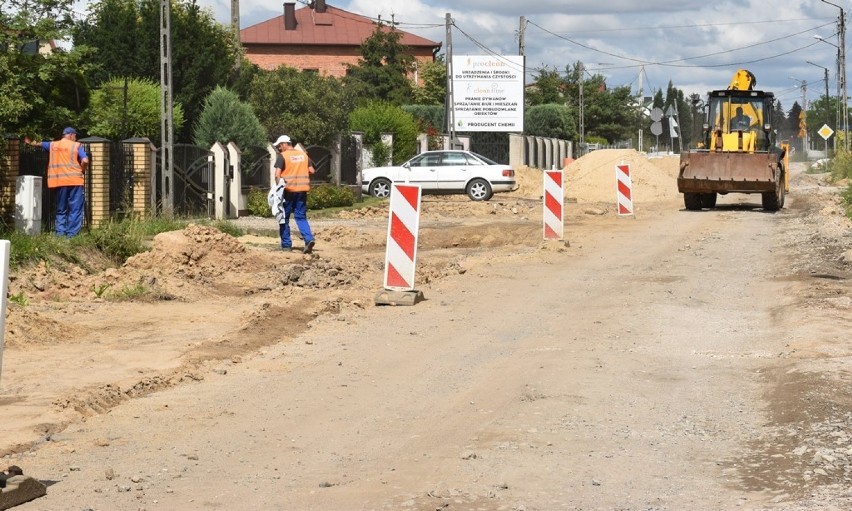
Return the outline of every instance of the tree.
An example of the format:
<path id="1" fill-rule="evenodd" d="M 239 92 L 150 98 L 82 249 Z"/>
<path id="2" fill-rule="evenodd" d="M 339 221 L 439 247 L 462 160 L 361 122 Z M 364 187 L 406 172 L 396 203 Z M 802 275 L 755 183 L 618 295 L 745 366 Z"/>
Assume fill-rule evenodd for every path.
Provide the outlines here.
<path id="1" fill-rule="evenodd" d="M 88 114 L 90 121 L 89 134 L 115 140 L 131 137 L 145 137 L 151 140 L 159 140 L 161 136 L 161 109 L 160 84 L 149 79 L 141 78 L 126 79 L 119 77 L 104 83 L 101 88 L 94 92 Z M 185 120 L 181 104 L 176 102 L 173 108 L 175 130 L 181 128 Z M 125 82 L 127 87 L 127 105 L 125 110 L 125 96 L 124 92 Z"/>
<path id="2" fill-rule="evenodd" d="M 444 105 L 447 93 L 447 84 L 446 63 L 441 59 L 423 63 L 419 65 L 418 73 L 423 85 L 416 85 L 413 90 L 413 96 L 416 104 L 425 105 Z"/>
<path id="3" fill-rule="evenodd" d="M 412 85 L 408 75 L 414 71 L 414 58 L 411 54 L 409 48 L 400 43 L 402 34 L 393 28 L 386 28 L 382 24 L 378 24 L 370 37 L 365 40 L 360 47 L 361 57 L 357 65 L 349 66 L 345 82 L 351 96 L 361 103 L 378 100 L 385 101 L 398 105 L 409 103 L 413 97 Z"/>
<path id="4" fill-rule="evenodd" d="M 773 104 L 772 120 L 775 128 L 781 130 L 785 126 L 787 118 L 780 100 L 776 99 Z"/>
<path id="5" fill-rule="evenodd" d="M 635 127 L 638 123 L 635 98 L 631 96 L 629 86 L 608 89 L 603 75 L 596 74 L 586 77 L 587 73 L 582 70 L 583 86 L 583 120 L 585 135 L 589 137 L 602 137 L 611 143 L 630 138 Z M 538 80 L 528 95 L 528 104 L 533 105 L 540 101 L 550 100 L 558 104 L 566 105 L 572 118 L 576 122 L 574 133 L 579 133 L 579 119 L 580 85 L 582 63 L 578 62 L 571 66 L 566 66 L 565 73 L 560 76 L 556 70 L 546 69 L 539 70 Z"/>
<path id="6" fill-rule="evenodd" d="M 786 131 L 792 138 L 799 138 L 799 129 L 800 115 L 802 111 L 801 105 L 796 100 L 786 115 Z"/>
<path id="7" fill-rule="evenodd" d="M 658 89 L 655 93 L 652 100 L 652 108 L 659 108 L 662 110 L 665 106 L 665 99 L 664 101 L 662 90 Z"/>
<path id="8" fill-rule="evenodd" d="M 440 133 L 444 129 L 446 124 L 444 107 L 437 105 L 403 105 L 402 109 L 412 115 L 417 123 L 421 131 L 431 131 Z"/>
<path id="9" fill-rule="evenodd" d="M 45 51 L 43 45 L 49 41 L 63 38 L 68 34 L 73 22 L 70 16 L 72 0 L 5 0 L 0 11 L 0 92 L 0 132 L 24 132 L 57 135 L 62 126 L 77 123 L 79 114 L 85 107 L 88 101 L 89 89 L 86 79 L 86 49 L 75 49 L 69 52 L 60 49 Z"/>
<path id="10" fill-rule="evenodd" d="M 90 16 L 76 26 L 74 32 L 74 45 L 97 49 L 91 62 L 99 68 L 91 75 L 96 86 L 112 77 L 121 76 L 144 78 L 160 82 L 160 2 L 156 0 L 100 0 L 89 7 Z M 226 84 L 231 75 L 238 50 L 232 31 L 215 20 L 211 11 L 203 9 L 192 0 L 171 1 L 171 19 L 172 35 L 171 56 L 173 99 L 184 106 L 188 122 L 184 130 L 175 134 L 178 139 L 190 139 L 192 128 L 203 107 L 203 101 L 216 86 Z"/>
<path id="11" fill-rule="evenodd" d="M 199 146 L 206 147 L 212 146 L 216 141 L 225 144 L 232 141 L 240 148 L 244 149 L 250 146 L 265 146 L 267 139 L 266 132 L 249 104 L 242 102 L 236 93 L 225 88 L 216 87 L 205 100 L 203 109 L 194 128 L 194 143 Z"/>
<path id="12" fill-rule="evenodd" d="M 282 134 L 287 134 L 296 140 L 310 144 L 326 145 L 346 128 L 351 107 L 340 81 L 333 77 L 324 77 L 314 73 L 306 73 L 286 66 L 282 66 L 273 71 L 257 73 L 252 81 L 249 102 L 262 125 L 268 134 L 274 138 Z"/>
<path id="13" fill-rule="evenodd" d="M 550 104 L 566 104 L 565 92 L 566 88 L 566 79 L 561 76 L 557 70 L 545 67 L 536 70 L 537 75 L 533 78 L 533 84 L 526 93 L 526 105 L 531 106 Z"/>
<path id="14" fill-rule="evenodd" d="M 373 156 L 374 162 L 382 162 L 386 160 L 381 155 L 381 133 L 393 133 L 393 147 L 392 160 L 394 164 L 400 164 L 407 160 L 416 153 L 417 126 L 412 115 L 404 111 L 401 107 L 385 102 L 373 102 L 356 109 L 350 114 L 350 130 L 363 132 L 365 144 L 373 146 Z"/>
<path id="15" fill-rule="evenodd" d="M 692 122 L 688 125 L 682 125 L 682 131 L 684 134 L 684 144 L 696 147 L 698 143 L 702 142 L 704 113 L 703 107 L 705 106 L 704 100 L 700 94 L 696 93 L 691 93 L 687 99 L 688 104 L 691 106 L 691 116 Z"/>
<path id="16" fill-rule="evenodd" d="M 688 133 L 688 128 L 692 123 L 692 112 L 685 98 L 683 91 L 675 87 L 670 80 L 667 87 L 664 112 L 668 112 L 670 107 L 674 109 L 677 115 L 675 119 L 679 124 L 681 133 L 677 133 L 680 137 L 682 133 Z M 673 149 L 677 146 L 682 147 L 688 142 L 683 140 L 677 142 L 672 136 L 672 131 L 670 127 L 669 129 L 664 130 L 662 137 Z M 666 127 L 670 126 L 671 118 L 666 116 Z"/>
<path id="17" fill-rule="evenodd" d="M 602 137 L 612 143 L 631 139 L 633 130 L 638 123 L 638 110 L 633 106 L 635 99 L 631 94 L 630 86 L 623 86 L 612 89 L 606 89 L 601 76 L 601 80 L 597 86 L 595 81 L 590 81 L 591 90 L 587 97 L 585 110 L 586 130 L 587 135 Z"/>
<path id="18" fill-rule="evenodd" d="M 803 148 L 803 140 L 800 142 L 796 142 L 802 138 L 800 135 L 800 118 L 803 112 L 801 105 L 797 102 L 794 103 L 787 114 L 786 125 L 787 141 L 788 139 L 792 145 L 794 143 L 800 152 Z"/>
<path id="19" fill-rule="evenodd" d="M 576 126 L 576 119 L 572 117 L 569 108 L 563 105 L 557 104 L 543 104 L 530 107 L 526 109 L 524 122 L 525 132 L 528 135 L 571 140 L 575 139 L 577 135 Z"/>
<path id="20" fill-rule="evenodd" d="M 836 131 L 839 131 L 835 125 L 837 122 L 837 110 L 838 104 L 837 97 L 828 97 L 823 94 L 820 98 L 809 103 L 807 113 L 807 117 L 809 120 L 808 132 L 810 137 L 821 142 L 824 140 L 817 132 L 825 123 Z"/>

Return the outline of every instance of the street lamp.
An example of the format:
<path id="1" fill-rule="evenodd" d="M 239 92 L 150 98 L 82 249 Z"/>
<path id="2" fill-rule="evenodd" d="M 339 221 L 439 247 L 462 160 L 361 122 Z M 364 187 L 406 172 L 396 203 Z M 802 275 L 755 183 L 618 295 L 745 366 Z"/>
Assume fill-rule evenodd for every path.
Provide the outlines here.
<path id="1" fill-rule="evenodd" d="M 828 80 L 829 70 L 823 66 L 821 66 L 810 61 L 805 62 L 809 64 L 820 68 L 824 70 L 825 94 L 826 108 L 827 110 L 829 99 L 829 93 Z M 825 139 L 826 147 L 826 157 L 828 157 L 827 143 L 827 139 Z M 836 136 L 833 144 L 836 151 Z M 839 118 L 837 121 L 839 128 Z M 828 121 L 826 118 L 826 125 Z M 839 111 L 838 114 L 839 117 Z"/>
<path id="2" fill-rule="evenodd" d="M 848 101 L 846 71 L 845 40 L 845 14 L 844 10 L 841 6 L 825 0 L 821 0 L 822 2 L 835 7 L 839 8 L 838 27 L 838 44 L 833 44 L 819 36 L 814 36 L 819 40 L 831 44 L 837 48 L 838 86 L 838 95 L 842 88 L 842 102 L 844 141 L 844 150 L 849 151 L 848 122 Z"/>
<path id="3" fill-rule="evenodd" d="M 838 130 L 842 128 L 845 130 L 845 123 L 841 126 L 841 117 L 845 114 L 842 105 L 845 101 L 843 100 L 844 96 L 843 92 L 845 88 L 844 85 L 844 81 L 842 77 L 840 48 L 839 46 L 825 39 L 819 35 L 814 35 L 813 38 L 837 48 L 836 67 L 837 65 L 836 78 L 836 87 L 838 98 L 836 107 L 837 127 Z"/>

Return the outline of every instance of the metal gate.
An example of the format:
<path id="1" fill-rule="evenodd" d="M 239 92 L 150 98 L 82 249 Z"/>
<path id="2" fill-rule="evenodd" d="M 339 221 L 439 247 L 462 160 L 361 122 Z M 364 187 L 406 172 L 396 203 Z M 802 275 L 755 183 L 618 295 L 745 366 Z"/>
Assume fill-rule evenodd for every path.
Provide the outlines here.
<path id="1" fill-rule="evenodd" d="M 174 161 L 172 191 L 175 215 L 185 217 L 204 217 L 213 218 L 215 213 L 213 199 L 214 193 L 213 172 L 213 153 L 207 149 L 187 144 L 174 144 L 173 149 L 173 157 Z M 159 208 L 162 209 L 162 175 L 163 171 L 162 148 L 158 148 L 157 153 L 156 178 L 156 200 Z"/>
<path id="2" fill-rule="evenodd" d="M 509 133 L 487 132 L 470 133 L 470 150 L 481 155 L 493 160 L 498 163 L 505 164 L 509 163 Z"/>
<path id="3" fill-rule="evenodd" d="M 257 188 L 268 189 L 270 185 L 270 155 L 265 147 L 257 146 L 249 146 L 242 150 L 240 156 L 240 167 L 242 188 L 242 192 Z"/>
<path id="4" fill-rule="evenodd" d="M 112 142 L 109 148 L 110 161 L 109 166 L 109 210 L 110 218 L 120 220 L 128 217 L 133 212 L 134 185 L 133 172 L 133 152 L 131 144 L 119 142 Z"/>
<path id="5" fill-rule="evenodd" d="M 331 170 L 331 151 L 325 147 L 319 146 L 311 146 L 306 148 L 311 164 L 315 170 L 315 172 L 312 177 L 311 181 L 327 183 L 332 181 Z"/>

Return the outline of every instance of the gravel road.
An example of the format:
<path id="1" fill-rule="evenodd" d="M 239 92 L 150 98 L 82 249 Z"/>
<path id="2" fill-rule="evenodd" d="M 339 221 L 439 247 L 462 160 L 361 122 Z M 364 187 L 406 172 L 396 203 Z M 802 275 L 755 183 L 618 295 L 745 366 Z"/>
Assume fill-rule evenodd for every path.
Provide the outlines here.
<path id="1" fill-rule="evenodd" d="M 519 510 L 848 509 L 852 504 L 852 393 L 849 389 L 850 266 L 841 256 L 852 247 L 848 223 L 838 215 L 836 197 L 817 179 L 801 175 L 794 183 L 787 208 L 773 215 L 761 211 L 756 197 L 724 197 L 713 211 L 687 212 L 674 201 L 638 207 L 636 220 L 584 214 L 575 204 L 565 231 L 570 244 L 526 242 L 516 239 L 538 231 L 536 215 L 517 215 L 513 241 L 479 248 L 443 241 L 423 249 L 419 262 L 456 268 L 451 275 L 423 283 L 426 300 L 412 307 L 373 307 L 367 289 L 346 314 L 318 313 L 303 332 L 288 316 L 256 328 L 295 329 L 293 335 L 234 360 L 211 364 L 195 378 L 85 417 L 36 447 L 4 458 L 50 484 L 47 496 L 19 507 L 23 510 L 288 509 L 311 510 Z M 424 235 L 459 240 L 485 228 L 478 217 Z"/>

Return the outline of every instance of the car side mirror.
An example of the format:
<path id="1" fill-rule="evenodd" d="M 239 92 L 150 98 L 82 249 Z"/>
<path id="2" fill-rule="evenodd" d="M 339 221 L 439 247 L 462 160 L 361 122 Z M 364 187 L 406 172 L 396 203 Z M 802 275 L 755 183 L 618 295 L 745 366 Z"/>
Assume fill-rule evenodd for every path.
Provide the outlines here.
<path id="1" fill-rule="evenodd" d="M 407 162 L 403 164 L 402 167 L 406 168 L 410 168 L 410 164 L 411 163 Z"/>

